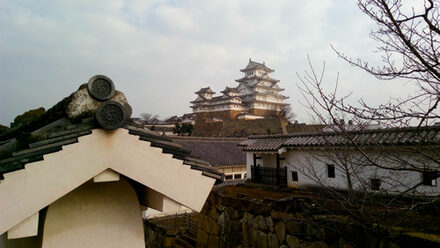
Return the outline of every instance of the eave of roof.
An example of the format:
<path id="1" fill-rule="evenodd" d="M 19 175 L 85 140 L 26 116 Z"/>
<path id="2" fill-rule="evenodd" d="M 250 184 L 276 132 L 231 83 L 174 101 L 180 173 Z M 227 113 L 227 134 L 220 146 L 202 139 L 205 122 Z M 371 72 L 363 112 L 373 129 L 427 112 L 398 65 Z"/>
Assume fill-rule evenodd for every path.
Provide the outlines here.
<path id="1" fill-rule="evenodd" d="M 275 70 L 269 69 L 271 68 L 266 67 L 264 63 L 254 62 L 256 61 L 249 60 L 249 61 L 248 65 L 244 68 L 239 71 L 244 72 L 258 68 L 259 69 L 263 69 L 269 72 L 273 72 Z"/>
<path id="2" fill-rule="evenodd" d="M 64 130 L 49 133 L 44 139 L 28 144 L 28 148 L 13 152 L 11 156 L 0 160 L 0 178 L 2 178 L 3 174 L 22 169 L 24 168 L 25 164 L 42 160 L 44 159 L 44 155 L 62 150 L 62 147 L 71 144 L 77 143 L 79 137 L 91 134 L 93 129 L 98 128 L 92 123 L 84 124 L 71 125 Z M 163 152 L 173 155 L 174 158 L 181 160 L 186 164 L 199 170 L 203 169 L 210 173 L 211 177 L 218 179 L 222 179 L 222 174 L 218 172 L 214 169 L 209 167 L 209 163 L 199 160 L 193 160 L 192 157 L 191 152 L 180 145 L 167 138 L 160 136 L 153 132 L 147 129 L 138 128 L 127 124 L 125 128 L 129 130 L 129 134 L 139 136 L 140 141 L 141 140 L 150 142 L 152 147 L 162 148 Z"/>
<path id="3" fill-rule="evenodd" d="M 281 80 L 274 79 L 268 76 L 264 77 L 253 75 L 255 76 L 248 77 L 244 77 L 234 80 L 237 82 L 248 82 L 246 81 L 256 79 L 262 81 L 267 81 L 275 83 L 280 81 Z"/>
<path id="4" fill-rule="evenodd" d="M 423 145 L 440 145 L 440 127 L 434 126 L 418 128 L 411 127 L 405 128 L 395 128 L 368 130 L 353 131 L 347 132 L 350 138 L 344 137 L 341 133 L 331 132 L 298 133 L 274 135 L 270 135 L 250 136 L 248 140 L 239 144 L 244 151 L 276 151 L 283 147 L 289 148 L 312 147 L 345 146 L 352 146 L 354 141 L 357 145 L 364 146 L 390 146 L 395 145 L 400 146 Z"/>
<path id="5" fill-rule="evenodd" d="M 206 88 L 202 88 L 198 91 L 194 93 L 196 94 L 209 93 L 214 94 L 216 93 L 209 88 L 211 87 L 204 87 Z"/>

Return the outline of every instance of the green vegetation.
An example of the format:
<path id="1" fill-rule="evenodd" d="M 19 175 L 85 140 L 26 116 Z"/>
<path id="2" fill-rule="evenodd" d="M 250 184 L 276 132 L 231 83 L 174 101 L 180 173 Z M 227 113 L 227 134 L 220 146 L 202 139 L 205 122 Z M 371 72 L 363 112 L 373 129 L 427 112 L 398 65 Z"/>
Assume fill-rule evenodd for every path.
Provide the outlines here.
<path id="1" fill-rule="evenodd" d="M 8 127 L 6 126 L 4 126 L 0 124 L 0 135 L 4 133 L 8 130 Z"/>
<path id="2" fill-rule="evenodd" d="M 193 129 L 193 125 L 189 123 L 189 124 L 184 123 L 181 125 L 178 123 L 176 123 L 174 128 L 173 131 L 174 134 L 179 134 L 177 135 L 182 136 L 186 134 L 189 136 L 191 136 Z"/>
<path id="3" fill-rule="evenodd" d="M 11 123 L 11 128 L 17 127 L 23 125 L 29 124 L 30 123 L 42 115 L 46 112 L 44 108 L 43 107 L 39 107 L 41 108 L 33 109 L 27 111 L 21 115 L 19 115 L 15 118 L 13 123 Z"/>

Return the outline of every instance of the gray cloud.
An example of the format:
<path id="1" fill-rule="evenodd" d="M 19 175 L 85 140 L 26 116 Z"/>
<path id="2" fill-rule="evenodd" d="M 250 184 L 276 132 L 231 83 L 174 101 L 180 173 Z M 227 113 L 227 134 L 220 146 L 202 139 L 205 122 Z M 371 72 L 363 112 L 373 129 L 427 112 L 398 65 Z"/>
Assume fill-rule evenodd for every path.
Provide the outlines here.
<path id="1" fill-rule="evenodd" d="M 110 0 L 105 1 L 10 1 L 0 3 L 0 91 L 0 123 L 9 124 L 15 116 L 31 108 L 42 106 L 49 108 L 95 74 L 105 74 L 113 79 L 117 88 L 125 93 L 134 109 L 134 115 L 144 112 L 159 114 L 163 117 L 190 112 L 189 103 L 195 97 L 194 93 L 198 88 L 210 85 L 217 93 L 227 86 L 236 86 L 234 80 L 242 76 L 239 70 L 246 65 L 248 58 L 264 62 L 276 70 L 273 76 L 281 80 L 280 86 L 286 89 L 285 94 L 291 97 L 290 101 L 300 120 L 308 120 L 306 110 L 297 102 L 302 99 L 296 85 L 298 81 L 296 74 L 308 68 L 307 54 L 319 65 L 324 60 L 328 62 L 327 73 L 331 85 L 337 72 L 341 73 L 342 91 L 353 91 L 357 97 L 366 97 L 376 104 L 395 91 L 396 84 L 380 82 L 340 60 L 330 48 L 330 43 L 352 56 L 378 61 L 372 53 L 375 44 L 367 37 L 372 24 L 356 7 L 353 1 L 320 0 L 302 1 L 281 0 L 277 1 L 237 1 L 229 0 L 207 1 L 140 1 Z M 398 92 L 404 94 L 409 91 L 404 88 Z"/>

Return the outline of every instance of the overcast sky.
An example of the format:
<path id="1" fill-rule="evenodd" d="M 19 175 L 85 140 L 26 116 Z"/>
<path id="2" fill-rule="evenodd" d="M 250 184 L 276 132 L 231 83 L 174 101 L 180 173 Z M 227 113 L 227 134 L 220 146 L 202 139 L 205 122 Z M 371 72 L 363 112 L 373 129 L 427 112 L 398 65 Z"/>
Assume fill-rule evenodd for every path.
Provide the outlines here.
<path id="1" fill-rule="evenodd" d="M 264 63 L 276 71 L 270 75 L 280 81 L 279 86 L 285 89 L 283 94 L 290 97 L 289 102 L 300 121 L 307 122 L 311 119 L 302 105 L 304 101 L 297 87 L 299 81 L 296 75 L 308 69 L 307 54 L 318 69 L 326 61 L 326 85 L 331 88 L 339 71 L 340 85 L 342 92 L 353 92 L 353 101 L 361 97 L 374 104 L 384 101 L 390 96 L 405 96 L 410 92 L 409 85 L 387 81 L 380 81 L 341 60 L 331 49 L 330 44 L 351 57 L 367 59 L 373 63 L 380 61 L 374 52 L 377 44 L 369 38 L 369 32 L 375 25 L 357 8 L 355 0 L 272 0 L 268 1 L 242 0 L 159 1 L 147 0 L 124 1 L 120 0 L 93 1 L 89 0 L 61 1 L 0 0 L 0 123 L 8 126 L 15 116 L 33 108 L 42 107 L 49 108 L 74 91 L 94 74 L 105 74 L 113 80 L 117 89 L 125 94 L 134 111 L 134 116 L 147 112 L 166 117 L 191 112 L 189 101 L 196 99 L 194 92 L 209 85 L 217 94 L 227 86 L 238 86 L 235 80 L 243 76 L 239 69 L 245 68 L 249 59 Z"/>

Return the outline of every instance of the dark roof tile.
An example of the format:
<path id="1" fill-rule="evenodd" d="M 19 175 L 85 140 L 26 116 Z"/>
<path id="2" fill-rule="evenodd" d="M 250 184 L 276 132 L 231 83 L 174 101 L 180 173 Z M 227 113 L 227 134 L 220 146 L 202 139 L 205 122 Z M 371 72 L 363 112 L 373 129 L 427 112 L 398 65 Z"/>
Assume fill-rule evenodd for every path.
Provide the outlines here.
<path id="1" fill-rule="evenodd" d="M 187 150 L 191 151 L 192 155 L 197 157 L 208 162 L 213 166 L 230 165 L 246 165 L 246 156 L 244 152 L 242 152 L 238 145 L 239 142 L 235 140 L 231 141 L 227 141 L 224 139 L 220 139 L 217 141 L 211 138 L 203 141 L 203 137 L 199 139 L 193 140 L 176 139 L 175 142 L 180 144 Z"/>
<path id="2" fill-rule="evenodd" d="M 344 133 L 326 132 L 298 133 L 275 135 L 252 136 L 247 140 L 241 143 L 240 145 L 244 151 L 276 151 L 282 147 L 302 147 L 325 146 L 331 145 L 334 146 L 342 146 L 351 145 L 353 141 L 358 145 L 364 146 L 367 145 L 371 146 L 386 145 L 412 145 L 421 144 L 440 145 L 440 126 L 430 126 L 418 128 L 413 127 L 405 128 L 398 128 L 380 129 L 360 131 L 350 131 L 346 132 L 347 137 Z"/>

